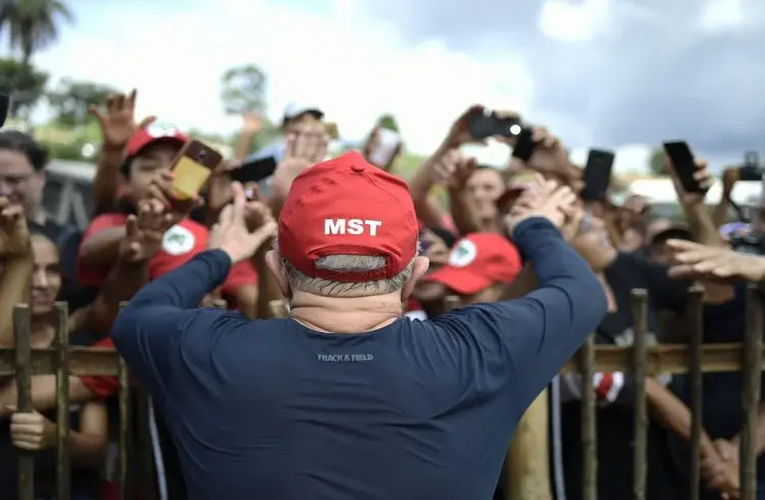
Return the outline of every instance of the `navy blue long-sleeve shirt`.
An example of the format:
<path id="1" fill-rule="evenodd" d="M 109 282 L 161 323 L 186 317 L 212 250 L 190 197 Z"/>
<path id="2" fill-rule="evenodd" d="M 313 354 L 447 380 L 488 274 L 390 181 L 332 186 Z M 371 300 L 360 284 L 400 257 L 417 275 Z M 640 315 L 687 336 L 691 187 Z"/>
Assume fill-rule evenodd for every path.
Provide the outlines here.
<path id="1" fill-rule="evenodd" d="M 378 330 L 356 334 L 333 334 L 314 331 L 291 319 L 249 320 L 236 313 L 196 307 L 206 293 L 222 283 L 232 263 L 223 251 L 208 251 L 143 288 L 121 313 L 111 333 L 116 347 L 161 407 L 180 454 L 191 499 L 356 500 L 478 500 L 491 498 L 509 442 L 523 412 L 598 324 L 606 311 L 604 291 L 589 267 L 562 238 L 558 230 L 546 219 L 534 218 L 517 225 L 512 238 L 525 257 L 534 263 L 539 287 L 523 299 L 465 307 L 430 321 L 399 320 Z"/>

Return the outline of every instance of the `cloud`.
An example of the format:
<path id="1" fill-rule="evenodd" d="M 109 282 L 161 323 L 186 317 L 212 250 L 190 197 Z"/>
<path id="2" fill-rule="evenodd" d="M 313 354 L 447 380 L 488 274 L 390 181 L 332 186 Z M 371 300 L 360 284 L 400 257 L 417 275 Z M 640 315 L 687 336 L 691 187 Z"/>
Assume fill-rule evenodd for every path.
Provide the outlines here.
<path id="1" fill-rule="evenodd" d="M 762 147 L 765 139 L 765 100 L 761 97 L 765 68 L 760 52 L 765 45 L 765 4 L 757 0 L 662 1 L 598 0 L 574 1 L 513 2 L 486 0 L 479 3 L 456 0 L 421 0 L 417 2 L 360 0 L 369 14 L 399 26 L 403 39 L 414 46 L 424 40 L 439 40 L 446 48 L 465 53 L 480 61 L 497 61 L 507 54 L 517 59 L 534 85 L 527 112 L 532 119 L 546 123 L 574 147 L 599 146 L 618 148 L 630 144 L 658 144 L 661 140 L 684 137 L 701 153 L 711 158 L 718 167 L 723 161 L 740 159 L 744 150 Z"/>
<path id="2" fill-rule="evenodd" d="M 219 100 L 219 77 L 226 68 L 246 63 L 260 64 L 269 76 L 268 95 L 270 116 L 278 120 L 287 101 L 296 100 L 320 103 L 325 109 L 328 119 L 339 122 L 342 135 L 351 138 L 363 138 L 381 113 L 394 112 L 410 149 L 422 152 L 431 151 L 443 136 L 452 120 L 468 105 L 478 101 L 493 105 L 504 103 L 523 109 L 531 94 L 532 83 L 519 62 L 510 57 L 498 63 L 480 61 L 464 53 L 452 51 L 436 40 L 406 45 L 394 27 L 360 12 L 353 0 L 299 6 L 260 0 L 219 0 L 215 2 L 171 2 L 178 8 L 159 16 L 146 4 L 141 11 L 122 4 L 109 5 L 109 9 L 78 12 L 78 26 L 65 32 L 59 45 L 38 56 L 35 62 L 58 76 L 70 76 L 113 84 L 121 89 L 139 88 L 139 112 L 156 114 L 181 126 L 229 132 L 238 126 L 238 120 L 224 117 Z M 126 19 L 115 26 L 114 19 Z"/>

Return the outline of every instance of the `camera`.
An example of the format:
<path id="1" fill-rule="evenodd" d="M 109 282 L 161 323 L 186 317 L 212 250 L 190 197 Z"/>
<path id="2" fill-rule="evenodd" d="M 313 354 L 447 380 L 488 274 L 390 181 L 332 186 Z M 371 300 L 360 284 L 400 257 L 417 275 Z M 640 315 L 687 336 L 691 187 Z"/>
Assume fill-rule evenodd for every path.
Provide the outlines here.
<path id="1" fill-rule="evenodd" d="M 765 255 L 765 235 L 752 233 L 741 235 L 731 235 L 730 242 L 733 249 L 737 252 L 755 255 Z"/>

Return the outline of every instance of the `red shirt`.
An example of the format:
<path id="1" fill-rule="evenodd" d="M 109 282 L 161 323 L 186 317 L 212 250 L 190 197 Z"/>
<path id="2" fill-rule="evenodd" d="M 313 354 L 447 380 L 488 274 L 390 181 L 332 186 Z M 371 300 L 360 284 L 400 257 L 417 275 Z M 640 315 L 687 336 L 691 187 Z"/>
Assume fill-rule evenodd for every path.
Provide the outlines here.
<path id="1" fill-rule="evenodd" d="M 209 232 L 206 227 L 189 219 L 184 219 L 166 232 L 163 238 L 162 248 L 149 262 L 149 271 L 151 279 L 158 277 L 182 265 L 198 254 L 207 249 L 209 238 Z M 223 288 L 227 293 L 234 293 L 237 288 L 248 283 L 257 284 L 257 275 L 251 263 L 244 260 L 233 267 Z M 90 225 L 83 237 L 83 243 L 93 235 L 107 229 L 124 225 L 127 219 L 127 215 L 122 213 L 107 213 L 99 216 L 92 220 Z M 85 266 L 79 258 L 77 272 L 80 283 L 87 286 L 99 286 L 109 273 L 110 268 L 94 268 Z"/>

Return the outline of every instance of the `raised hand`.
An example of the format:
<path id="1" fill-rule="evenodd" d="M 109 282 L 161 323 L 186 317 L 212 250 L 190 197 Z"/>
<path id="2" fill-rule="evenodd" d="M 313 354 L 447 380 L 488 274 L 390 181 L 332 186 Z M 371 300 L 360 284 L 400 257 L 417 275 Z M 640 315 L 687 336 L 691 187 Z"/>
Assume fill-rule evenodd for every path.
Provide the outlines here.
<path id="1" fill-rule="evenodd" d="M 665 157 L 665 168 L 671 175 L 675 189 L 678 195 L 679 200 L 682 205 L 688 206 L 703 203 L 706 193 L 688 192 L 684 190 L 669 156 Z M 695 158 L 694 161 L 696 168 L 693 176 L 700 186 L 706 190 L 712 187 L 715 181 L 714 177 L 707 169 L 708 163 L 706 160 Z"/>
<path id="2" fill-rule="evenodd" d="M 275 236 L 277 228 L 276 222 L 272 220 L 266 221 L 259 227 L 252 232 L 248 227 L 248 209 L 251 217 L 253 212 L 257 212 L 261 209 L 255 208 L 252 204 L 248 205 L 243 186 L 236 181 L 232 186 L 234 197 L 233 203 L 226 206 L 221 213 L 218 223 L 213 227 L 210 237 L 210 248 L 221 250 L 228 254 L 234 264 L 249 258 L 255 254 L 264 242 Z"/>
<path id="3" fill-rule="evenodd" d="M 553 180 L 546 180 L 541 176 L 537 176 L 536 182 L 524 191 L 511 210 L 505 218 L 505 223 L 510 234 L 516 226 L 523 221 L 535 217 L 545 217 L 560 229 L 568 218 L 575 213 L 576 203 L 577 198 L 573 191 L 567 186 L 563 186 Z"/>
<path id="4" fill-rule="evenodd" d="M 272 188 L 275 194 L 283 196 L 288 192 L 293 180 L 305 169 L 323 161 L 326 156 L 329 138 L 322 124 L 318 123 L 303 126 L 287 136 L 285 154 L 274 172 Z"/>
<path id="5" fill-rule="evenodd" d="M 180 199 L 174 196 L 173 181 L 173 172 L 163 172 L 160 176 L 152 180 L 148 191 L 149 195 L 149 199 L 155 199 L 160 201 L 175 217 L 177 222 L 186 217 L 191 210 L 201 205 L 203 200 L 198 195 L 196 198 L 186 199 Z"/>
<path id="6" fill-rule="evenodd" d="M 157 119 L 153 116 L 146 117 L 139 123 L 135 123 L 135 106 L 137 91 L 133 90 L 128 95 L 120 94 L 110 95 L 107 99 L 105 110 L 91 104 L 88 111 L 98 121 L 101 131 L 104 148 L 119 149 L 124 148 L 132 134 L 137 130 L 147 126 Z"/>
<path id="7" fill-rule="evenodd" d="M 30 252 L 30 237 L 23 207 L 20 205 L 12 205 L 7 198 L 0 197 L 0 257 L 5 258 L 26 255 Z"/>
<path id="8" fill-rule="evenodd" d="M 176 218 L 168 212 L 160 201 L 155 199 L 141 200 L 138 204 L 138 214 L 129 216 L 126 222 L 126 237 L 120 242 L 120 258 L 125 262 L 135 263 L 144 261 L 154 256 L 161 248 L 164 235 L 176 222 Z"/>
<path id="9" fill-rule="evenodd" d="M 667 244 L 675 253 L 675 263 L 668 272 L 671 277 L 687 279 L 706 279 L 714 281 L 730 281 L 743 280 L 757 282 L 765 280 L 765 257 L 736 252 L 727 248 L 708 246 L 682 240 L 668 240 Z"/>
<path id="10" fill-rule="evenodd" d="M 479 144 L 484 144 L 487 142 L 483 139 L 477 139 L 472 136 L 469 129 L 470 123 L 476 116 L 485 113 L 485 108 L 481 105 L 472 105 L 458 117 L 452 125 L 448 134 L 445 140 L 445 144 L 451 148 L 456 148 L 468 143 Z M 513 111 L 494 111 L 500 118 L 513 117 L 518 117 L 518 113 Z M 508 142 L 507 138 L 501 137 L 494 137 L 503 142 Z"/>

